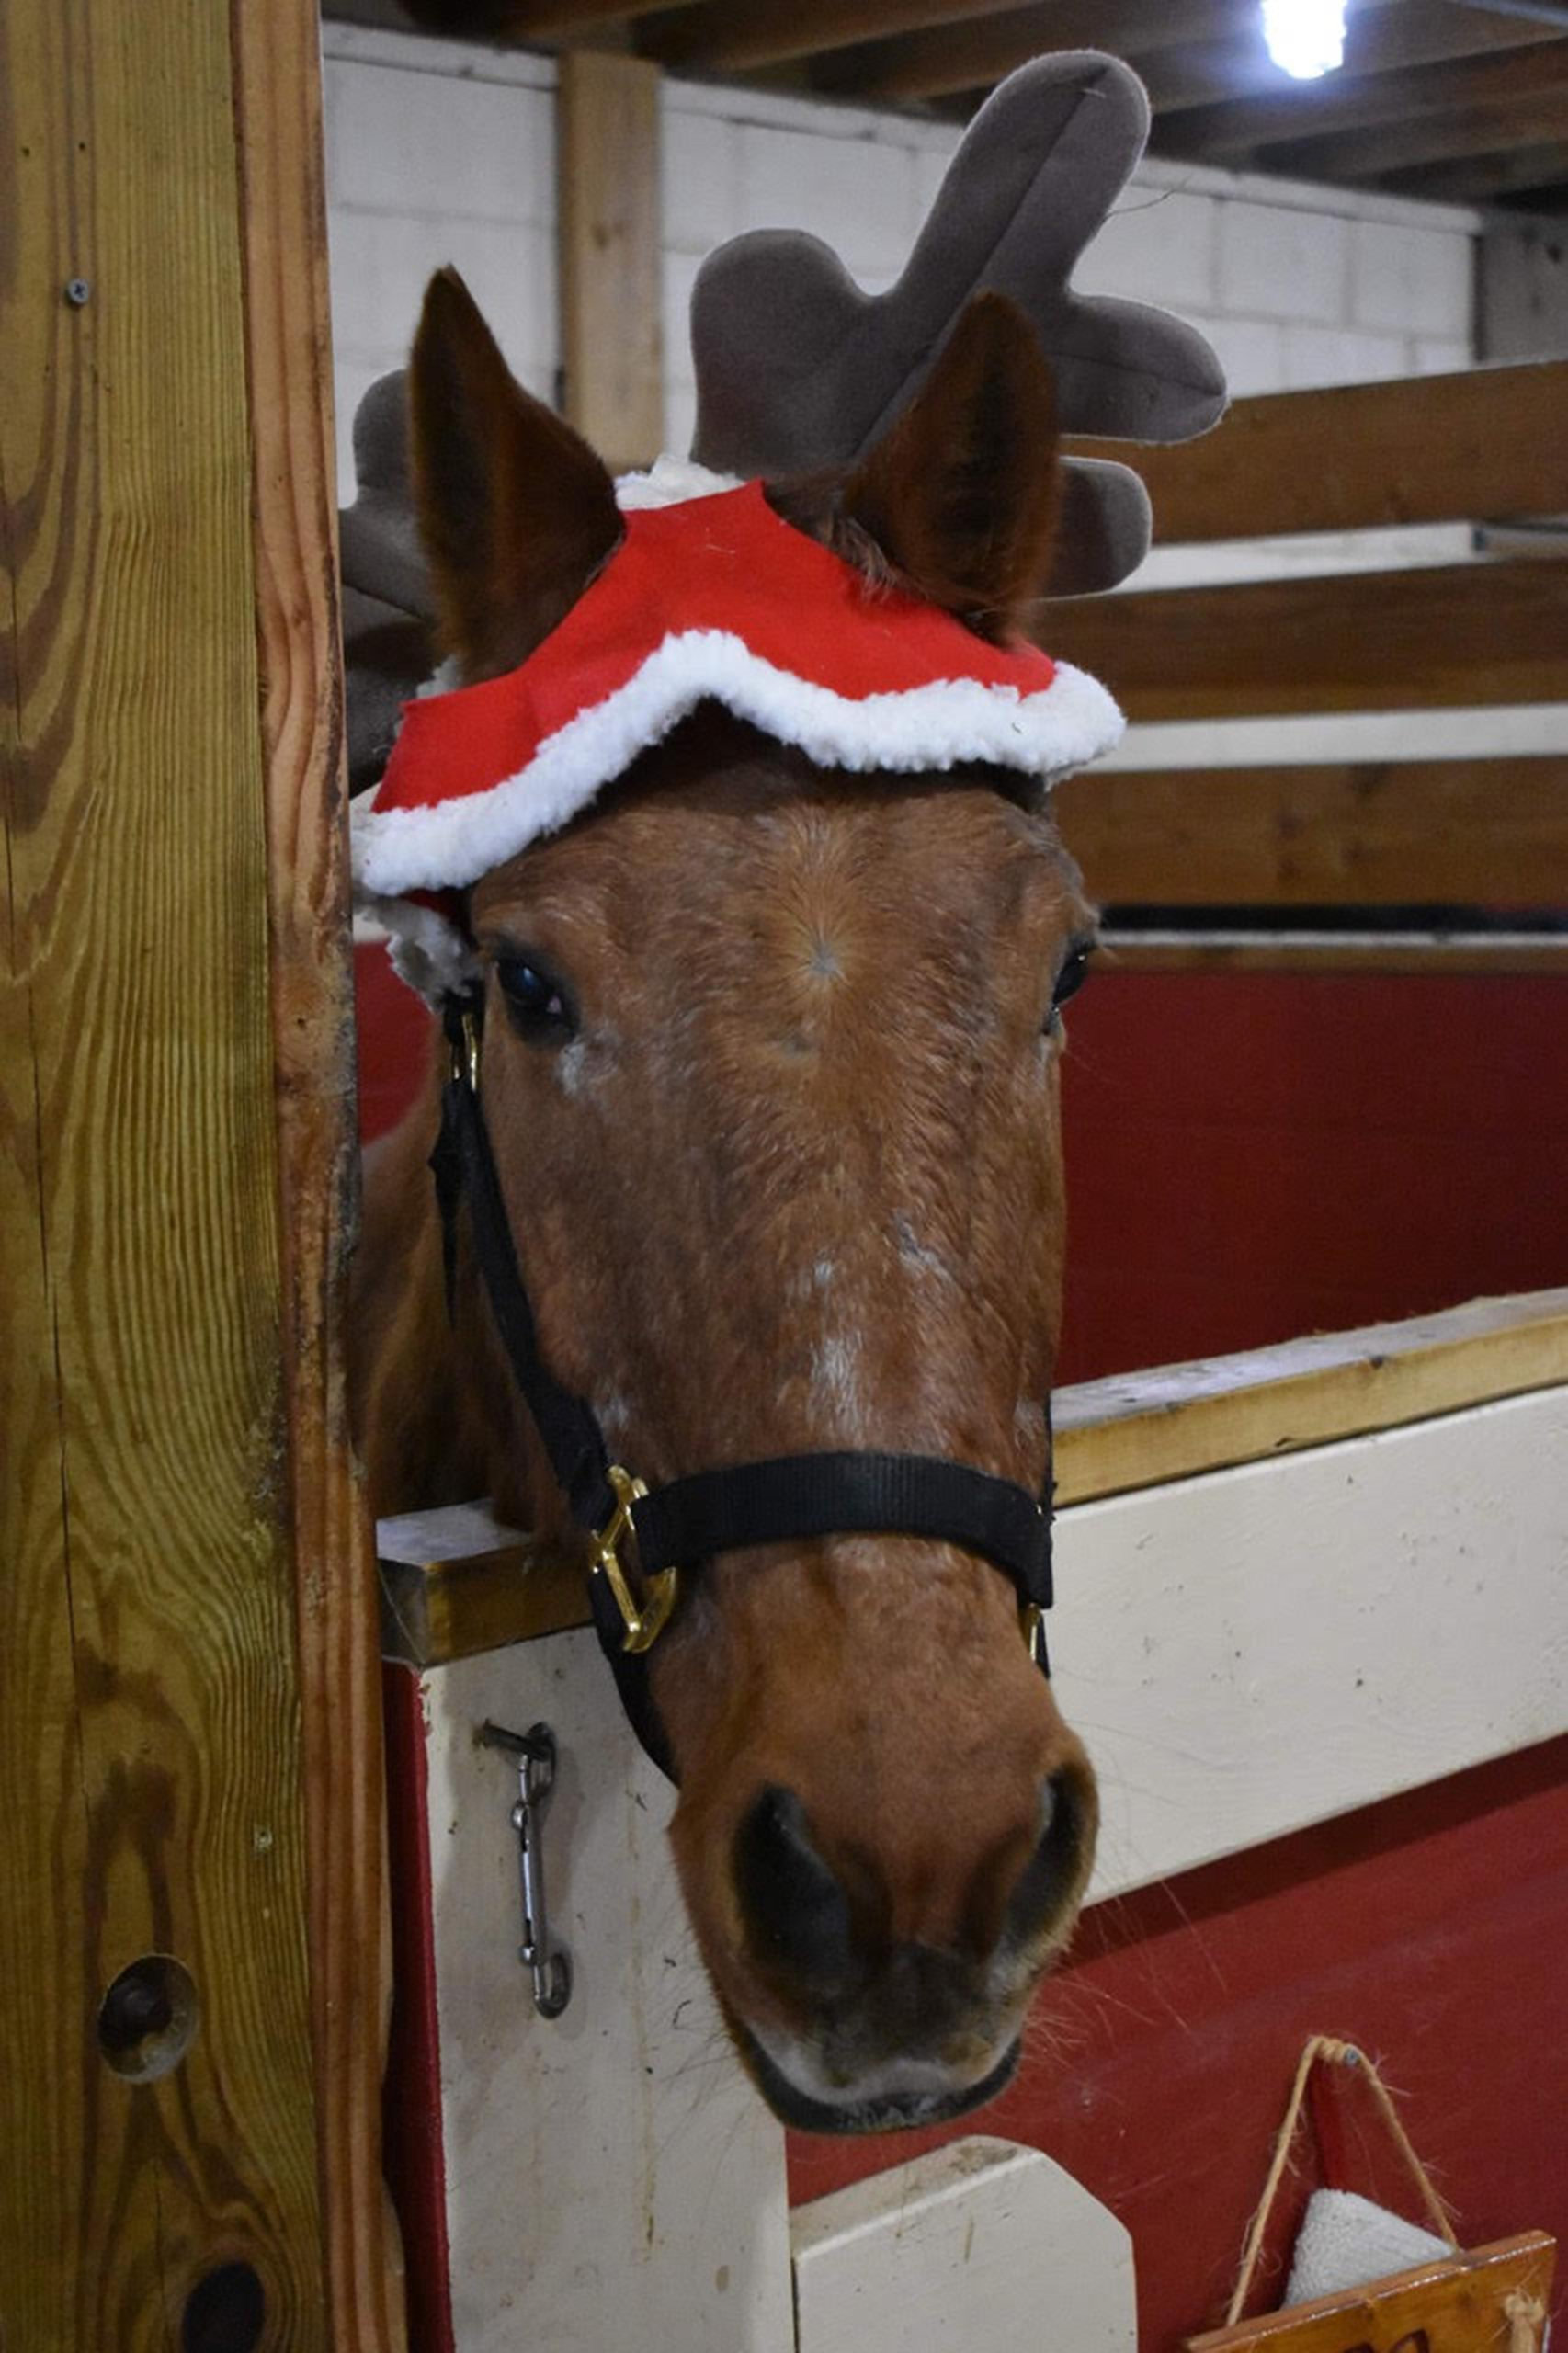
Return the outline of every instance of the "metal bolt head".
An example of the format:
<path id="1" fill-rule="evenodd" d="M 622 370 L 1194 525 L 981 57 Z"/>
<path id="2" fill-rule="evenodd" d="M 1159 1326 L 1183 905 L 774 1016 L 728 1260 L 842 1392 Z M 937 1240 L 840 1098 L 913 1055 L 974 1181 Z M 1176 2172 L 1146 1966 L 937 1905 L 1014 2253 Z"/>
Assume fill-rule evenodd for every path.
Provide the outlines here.
<path id="1" fill-rule="evenodd" d="M 66 281 L 64 289 L 65 301 L 72 306 L 79 308 L 85 306 L 90 299 L 91 290 L 90 282 L 84 278 L 74 277 Z"/>

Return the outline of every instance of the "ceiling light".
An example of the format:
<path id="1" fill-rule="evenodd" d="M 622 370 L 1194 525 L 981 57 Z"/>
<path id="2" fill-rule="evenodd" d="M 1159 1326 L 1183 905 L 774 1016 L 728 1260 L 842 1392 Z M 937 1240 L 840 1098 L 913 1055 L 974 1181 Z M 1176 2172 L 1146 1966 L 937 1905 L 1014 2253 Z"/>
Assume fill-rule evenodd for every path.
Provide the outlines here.
<path id="1" fill-rule="evenodd" d="M 1271 61 L 1294 79 L 1314 79 L 1343 65 L 1346 0 L 1261 0 L 1262 28 Z"/>

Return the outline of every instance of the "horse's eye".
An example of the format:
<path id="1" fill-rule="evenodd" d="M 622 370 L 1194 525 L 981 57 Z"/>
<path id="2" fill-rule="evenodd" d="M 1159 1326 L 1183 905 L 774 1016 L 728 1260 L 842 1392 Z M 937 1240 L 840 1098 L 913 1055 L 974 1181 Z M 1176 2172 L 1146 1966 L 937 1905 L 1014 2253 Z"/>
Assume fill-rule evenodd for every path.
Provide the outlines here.
<path id="1" fill-rule="evenodd" d="M 1051 1012 L 1047 1026 L 1051 1028 L 1062 1006 L 1082 987 L 1089 973 L 1093 945 L 1079 945 L 1070 951 L 1058 972 L 1053 990 Z"/>
<path id="2" fill-rule="evenodd" d="M 518 957 L 497 958 L 494 969 L 515 1028 L 525 1037 L 543 1042 L 562 1042 L 571 1036 L 576 1025 L 564 988 L 548 971 L 528 959 Z"/>

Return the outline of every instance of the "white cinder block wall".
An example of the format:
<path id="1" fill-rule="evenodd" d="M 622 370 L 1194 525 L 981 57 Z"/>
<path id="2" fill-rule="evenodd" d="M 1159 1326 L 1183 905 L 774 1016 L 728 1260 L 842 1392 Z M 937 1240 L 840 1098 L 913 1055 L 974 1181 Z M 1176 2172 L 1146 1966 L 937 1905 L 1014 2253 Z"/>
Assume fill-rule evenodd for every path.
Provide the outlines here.
<path id="1" fill-rule="evenodd" d="M 426 278 L 445 259 L 461 267 L 522 380 L 549 397 L 559 360 L 554 240 L 553 70 L 548 59 L 327 25 L 324 68 L 334 315 L 344 458 L 354 403 L 373 376 L 402 362 Z M 1085 289 L 1160 301 L 1184 312 L 1216 342 L 1237 394 L 1463 366 L 1471 358 L 1473 213 L 1151 164 L 1142 171 L 1077 272 Z M 691 282 L 703 254 L 725 237 L 752 227 L 798 226 L 825 238 L 866 287 L 880 290 L 901 268 L 960 136 L 956 129 L 868 110 L 672 81 L 666 85 L 664 166 L 665 306 L 667 445 L 683 452 L 689 440 L 694 395 L 686 321 Z"/>

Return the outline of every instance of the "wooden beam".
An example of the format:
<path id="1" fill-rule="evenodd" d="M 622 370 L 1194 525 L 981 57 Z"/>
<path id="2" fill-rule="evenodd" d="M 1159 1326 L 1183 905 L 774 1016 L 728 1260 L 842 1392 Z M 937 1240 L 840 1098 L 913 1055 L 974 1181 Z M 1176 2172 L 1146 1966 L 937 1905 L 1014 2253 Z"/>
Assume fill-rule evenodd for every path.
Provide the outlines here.
<path id="1" fill-rule="evenodd" d="M 1548 142 L 1437 163 L 1422 164 L 1379 176 L 1379 184 L 1394 192 L 1431 201 L 1478 204 L 1548 189 L 1561 190 L 1568 182 L 1568 140 Z"/>
<path id="2" fill-rule="evenodd" d="M 1006 24 L 1010 46 L 1025 43 L 1015 61 L 1088 41 L 1131 55 L 1174 43 L 1220 38 L 1238 31 L 1256 12 L 1252 0 L 1124 0 L 1111 25 L 1106 7 L 1074 0 L 1041 0 L 1031 7 L 998 8 L 997 0 L 749 0 L 743 9 L 729 0 L 698 0 L 698 4 L 663 12 L 642 28 L 640 48 L 667 64 L 710 71 L 744 71 L 873 42 L 893 43 L 926 33 L 985 41 L 991 29 L 983 24 L 972 37 L 960 31 L 973 19 L 994 18 L 999 34 Z"/>
<path id="3" fill-rule="evenodd" d="M 819 78 L 835 88 L 869 101 L 906 101 L 988 87 L 1042 51 L 1062 47 L 1110 45 L 1136 60 L 1178 41 L 1226 37 L 1244 27 L 1248 17 L 1225 0 L 1122 0 L 1117 11 L 1114 41 L 1109 40 L 1106 8 L 1091 0 L 1045 0 L 1045 5 L 1003 10 L 968 25 L 937 25 L 830 62 Z"/>
<path id="4" fill-rule="evenodd" d="M 1568 511 L 1568 438 L 1561 429 L 1568 409 L 1568 362 L 1555 361 L 1242 399 L 1211 433 L 1182 446 L 1140 449 L 1134 455 L 1153 499 L 1156 540 L 1176 543 L 1459 520 L 1480 521 Z M 1084 453 L 1128 460 L 1126 443 L 1074 443 Z"/>
<path id="5" fill-rule="evenodd" d="M 1096 899 L 1112 905 L 1384 906 L 1404 904 L 1510 909 L 1568 905 L 1568 756 L 1160 771 L 1099 770 L 1058 786 L 1052 802 L 1062 835 Z"/>
<path id="6" fill-rule="evenodd" d="M 0 285 L 0 571 L 6 677 L 0 706 L 7 920 L 0 969 L 0 1292 L 6 1303 L 0 1448 L 0 1967 L 11 2020 L 0 2086 L 4 2336 L 29 2353 L 149 2353 L 181 2342 L 336 2348 L 324 2275 L 307 1932 L 310 1857 L 281 1333 L 290 1318 L 281 1252 L 268 940 L 267 770 L 260 726 L 244 276 L 229 8 L 125 9 L 111 0 L 17 0 L 6 14 L 0 196 L 11 251 Z"/>
<path id="7" fill-rule="evenodd" d="M 1057 1391 L 1053 1404 L 1059 1504 L 1066 1506 L 1382 1430 L 1568 1381 L 1568 1289 L 1469 1303 L 1434 1315 L 1178 1365 L 1140 1370 Z M 383 1573 L 406 1597 L 410 1574 L 422 1566 L 431 1589 L 417 1623 L 441 1629 L 431 1655 L 409 1663 L 430 1665 L 562 1630 L 563 1606 L 573 1625 L 590 1622 L 580 1580 L 573 1596 L 553 1582 L 553 1568 L 537 1584 L 538 1548 L 473 1506 L 381 1523 Z M 464 1575 L 464 1550 L 475 1560 L 511 1563 L 508 1604 L 504 1611 Z M 406 1639 L 394 1654 L 409 1657 Z"/>
<path id="8" fill-rule="evenodd" d="M 706 72 L 746 72 L 933 25 L 951 25 L 995 13 L 996 0 L 752 0 L 741 10 L 729 0 L 697 0 L 697 4 L 663 11 L 642 26 L 638 44 L 641 52 L 668 66 Z"/>
<path id="9" fill-rule="evenodd" d="M 1393 7 L 1353 15 L 1347 21 L 1343 74 L 1349 76 L 1407 71 L 1413 67 L 1545 43 L 1560 37 L 1561 28 L 1520 17 L 1494 16 L 1456 0 L 1426 0 L 1419 9 Z M 1254 91 L 1278 91 L 1281 74 L 1270 58 L 1256 23 L 1240 39 L 1166 51 L 1142 68 L 1156 115 L 1204 106 L 1223 107 Z M 1154 145 L 1159 148 L 1162 133 L 1156 129 Z"/>
<path id="10" fill-rule="evenodd" d="M 1526 976 L 1568 982 L 1568 934 L 1540 931 L 1451 933 L 1447 932 L 1289 930 L 1280 929 L 1101 929 L 1101 950 L 1108 967 L 1144 973 L 1263 972 L 1300 973 L 1318 977 L 1345 975 L 1483 977 Z"/>
<path id="11" fill-rule="evenodd" d="M 1538 97 L 1543 89 L 1568 84 L 1568 40 L 1557 39 L 1534 46 L 1506 49 L 1495 56 L 1414 67 L 1392 81 L 1380 72 L 1300 84 L 1244 101 L 1191 109 L 1160 125 L 1155 148 L 1161 154 L 1186 160 L 1237 159 L 1282 143 L 1324 141 L 1329 133 L 1409 123 L 1419 118 Z"/>
<path id="12" fill-rule="evenodd" d="M 278 1129 L 284 1422 L 295 1590 L 309 1890 L 307 1913 L 320 2178 L 326 2245 L 331 2345 L 362 2353 L 395 2353 L 406 2344 L 402 2265 L 382 2176 L 381 2115 L 390 1964 L 381 1697 L 372 1532 L 356 1467 L 347 1398 L 347 1276 L 358 1158 L 336 534 L 336 494 L 317 15 L 311 0 L 286 0 L 266 11 L 233 9 L 234 96 L 241 176 L 256 590 L 269 892 L 272 1042 Z"/>
<path id="13" fill-rule="evenodd" d="M 617 471 L 650 463 L 664 445 L 659 67 L 645 61 L 603 51 L 568 51 L 561 60 L 558 93 L 558 188 L 564 407 L 568 419 Z"/>
<path id="14" fill-rule="evenodd" d="M 1568 1290 L 1477 1301 L 1431 1315 L 1339 1334 L 1305 1336 L 1257 1350 L 1116 1376 L 1058 1392 L 1054 1411 L 1059 1453 L 1059 1497 L 1068 1503 L 1142 1488 L 1240 1462 L 1258 1461 L 1376 1430 L 1394 1428 L 1493 1400 L 1568 1382 Z"/>
<path id="15" fill-rule="evenodd" d="M 1384 172 L 1476 154 L 1488 154 L 1514 145 L 1559 141 L 1568 136 L 1568 71 L 1560 65 L 1539 91 L 1441 114 L 1424 114 L 1410 120 L 1390 123 L 1369 134 L 1344 133 L 1272 148 L 1269 167 L 1295 175 L 1334 180 L 1373 180 Z"/>
<path id="16" fill-rule="evenodd" d="M 1340 710 L 1386 710 L 1568 700 L 1568 563 L 1538 559 L 1263 582 L 1060 601 L 1050 607 L 1050 650 L 1104 679 L 1132 720 L 1180 720 Z"/>

